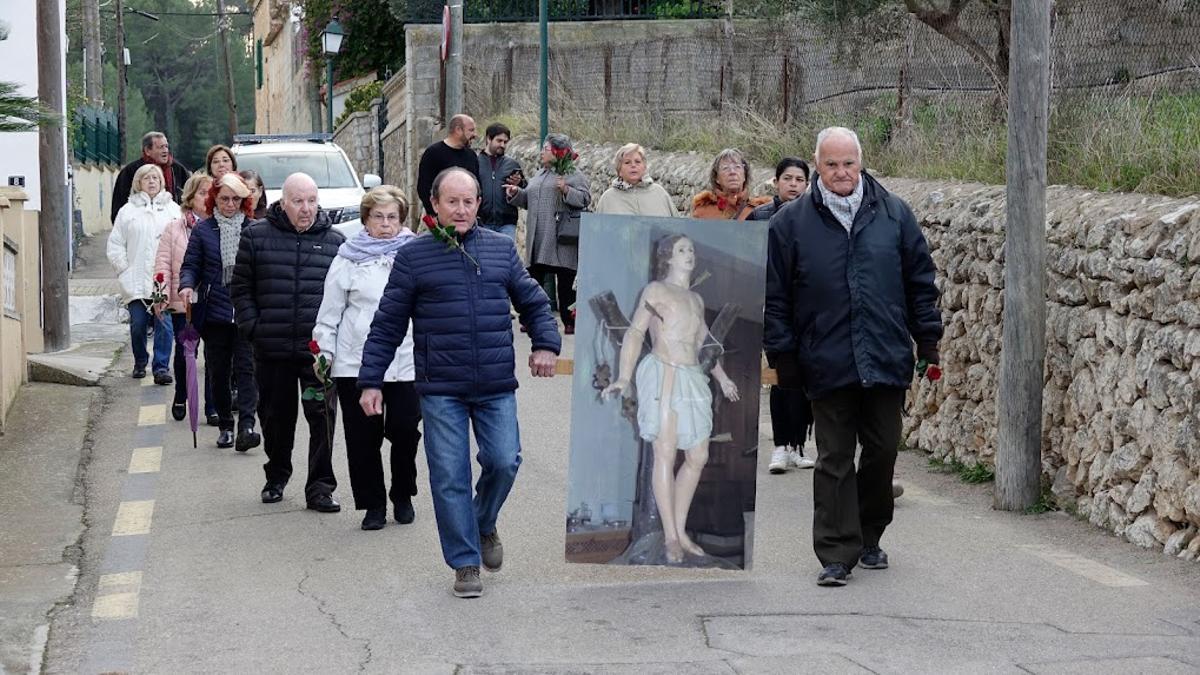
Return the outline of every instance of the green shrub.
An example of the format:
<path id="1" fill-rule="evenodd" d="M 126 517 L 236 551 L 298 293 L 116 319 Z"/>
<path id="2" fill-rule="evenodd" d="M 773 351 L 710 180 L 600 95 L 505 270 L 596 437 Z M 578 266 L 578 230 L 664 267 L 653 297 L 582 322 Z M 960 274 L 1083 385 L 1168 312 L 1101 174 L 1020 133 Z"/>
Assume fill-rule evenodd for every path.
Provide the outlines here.
<path id="1" fill-rule="evenodd" d="M 383 81 L 378 80 L 368 84 L 360 86 L 351 91 L 346 100 L 345 107 L 342 113 L 335 121 L 334 128 L 339 126 L 352 114 L 356 112 L 369 111 L 372 100 L 382 97 Z"/>

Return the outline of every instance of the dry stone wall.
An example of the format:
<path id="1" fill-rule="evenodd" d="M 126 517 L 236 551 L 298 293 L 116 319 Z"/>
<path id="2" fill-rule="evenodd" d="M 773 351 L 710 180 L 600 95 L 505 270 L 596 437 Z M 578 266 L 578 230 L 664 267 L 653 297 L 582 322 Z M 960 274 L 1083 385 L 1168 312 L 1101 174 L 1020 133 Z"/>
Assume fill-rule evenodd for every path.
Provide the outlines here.
<path id="1" fill-rule="evenodd" d="M 1061 505 L 1138 545 L 1194 561 L 1200 558 L 1200 422 L 1195 408 L 1200 397 L 1200 198 L 1177 199 L 1148 195 L 1099 193 L 1053 186 L 1048 193 L 1047 242 L 1047 352 L 1043 406 L 1043 476 Z M 921 381 L 910 392 L 904 430 L 905 443 L 941 458 L 994 464 L 1004 278 L 1005 189 L 1000 186 L 885 178 L 882 183 L 909 202 L 920 221 L 936 263 L 946 333 L 940 345 L 945 376 L 938 384 Z M 671 192 L 683 212 L 689 210 L 691 196 L 706 186 L 709 156 L 650 152 L 650 173 Z M 579 145 L 580 168 L 589 175 L 596 198 L 612 180 L 615 145 Z M 530 171 L 536 162 L 537 145 L 522 139 L 509 149 Z M 772 173 L 770 167 L 752 167 L 759 194 Z"/>

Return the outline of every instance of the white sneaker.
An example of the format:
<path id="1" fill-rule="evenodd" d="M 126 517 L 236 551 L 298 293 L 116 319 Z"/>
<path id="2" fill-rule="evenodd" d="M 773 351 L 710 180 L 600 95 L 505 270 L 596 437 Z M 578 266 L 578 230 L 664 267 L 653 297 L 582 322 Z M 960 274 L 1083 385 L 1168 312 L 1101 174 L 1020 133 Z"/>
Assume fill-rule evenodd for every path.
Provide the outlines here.
<path id="1" fill-rule="evenodd" d="M 790 466 L 801 469 L 809 469 L 815 467 L 815 461 L 803 455 L 799 449 L 790 449 L 788 453 L 788 462 Z"/>
<path id="2" fill-rule="evenodd" d="M 783 446 L 778 446 L 773 450 L 768 472 L 772 474 L 781 474 L 787 471 L 789 461 L 788 456 L 789 452 L 787 447 Z"/>

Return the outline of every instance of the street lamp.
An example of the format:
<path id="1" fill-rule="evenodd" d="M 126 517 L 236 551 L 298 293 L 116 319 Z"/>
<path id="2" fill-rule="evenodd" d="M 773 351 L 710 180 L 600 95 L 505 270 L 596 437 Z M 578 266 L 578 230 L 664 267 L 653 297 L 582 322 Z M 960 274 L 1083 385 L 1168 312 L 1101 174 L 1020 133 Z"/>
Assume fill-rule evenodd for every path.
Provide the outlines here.
<path id="1" fill-rule="evenodd" d="M 334 91 L 333 57 L 337 55 L 340 50 L 344 35 L 343 29 L 338 21 L 334 19 L 329 23 L 321 34 L 322 45 L 327 62 L 327 94 L 328 128 L 329 133 L 333 134 L 333 101 Z"/>

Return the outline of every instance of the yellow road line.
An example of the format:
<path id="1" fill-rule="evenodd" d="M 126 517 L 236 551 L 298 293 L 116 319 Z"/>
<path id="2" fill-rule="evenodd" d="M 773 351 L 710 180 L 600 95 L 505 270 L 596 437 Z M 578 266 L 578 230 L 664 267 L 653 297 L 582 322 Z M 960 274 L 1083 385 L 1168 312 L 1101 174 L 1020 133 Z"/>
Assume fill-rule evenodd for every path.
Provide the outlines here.
<path id="1" fill-rule="evenodd" d="M 146 534 L 150 532 L 155 500 L 143 500 L 141 501 L 128 501 L 120 503 L 111 536 L 124 536 Z"/>
<path id="2" fill-rule="evenodd" d="M 1033 555 L 1041 559 L 1102 585 L 1113 587 L 1136 587 L 1149 585 L 1149 583 L 1091 559 L 1071 553 L 1044 546 L 1030 545 L 1020 546 Z"/>
<path id="3" fill-rule="evenodd" d="M 159 472 L 161 467 L 162 447 L 160 446 L 135 448 L 132 454 L 128 471 L 131 474 L 142 473 L 155 473 Z"/>
<path id="4" fill-rule="evenodd" d="M 165 424 L 166 414 L 166 408 L 165 404 L 153 404 L 141 406 L 138 419 L 138 426 L 148 426 Z"/>
<path id="5" fill-rule="evenodd" d="M 96 596 L 93 603 L 92 618 L 102 620 L 115 620 L 138 618 L 139 599 L 142 571 L 104 575 L 100 577 Z"/>

